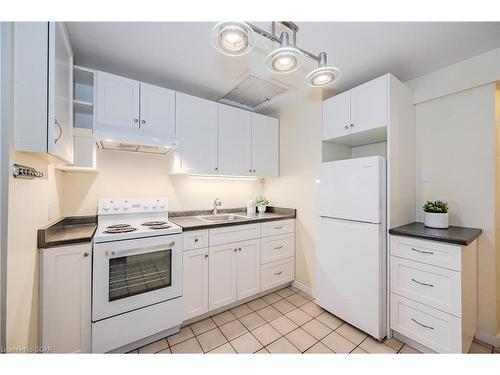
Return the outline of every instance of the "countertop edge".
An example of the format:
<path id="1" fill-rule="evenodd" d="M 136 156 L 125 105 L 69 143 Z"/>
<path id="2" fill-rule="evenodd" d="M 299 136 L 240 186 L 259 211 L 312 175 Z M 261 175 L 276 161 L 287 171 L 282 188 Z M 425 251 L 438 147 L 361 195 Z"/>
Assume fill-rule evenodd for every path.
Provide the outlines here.
<path id="1" fill-rule="evenodd" d="M 50 224 L 43 228 L 37 230 L 37 249 L 42 250 L 57 247 L 92 242 L 94 236 L 97 229 L 97 216 L 93 215 L 87 216 L 75 216 L 63 217 Z M 51 233 L 61 227 L 72 227 L 70 226 L 78 227 L 83 225 L 89 227 L 85 234 L 79 234 L 72 238 L 55 240 L 50 240 Z"/>
<path id="2" fill-rule="evenodd" d="M 389 229 L 389 234 L 394 235 L 406 237 L 415 238 L 445 243 L 456 245 L 464 246 L 468 246 L 474 241 L 479 238 L 482 233 L 482 229 L 478 228 L 472 228 L 464 227 L 452 226 L 449 228 L 453 228 L 469 230 L 473 233 L 466 239 L 455 238 L 451 237 L 443 237 L 438 234 L 426 233 L 419 233 L 401 229 L 402 226 L 398 227 Z"/>
<path id="3" fill-rule="evenodd" d="M 173 222 L 177 225 L 181 227 L 183 232 L 185 232 L 197 230 L 212 229 L 231 226 L 246 225 L 257 224 L 257 223 L 283 220 L 294 219 L 296 218 L 296 215 L 284 215 L 280 217 L 265 218 L 261 218 L 248 220 L 243 220 L 235 222 L 213 223 L 202 224 L 194 226 L 186 226 L 184 227 L 180 224 L 175 221 L 176 218 L 169 218 L 169 220 Z"/>

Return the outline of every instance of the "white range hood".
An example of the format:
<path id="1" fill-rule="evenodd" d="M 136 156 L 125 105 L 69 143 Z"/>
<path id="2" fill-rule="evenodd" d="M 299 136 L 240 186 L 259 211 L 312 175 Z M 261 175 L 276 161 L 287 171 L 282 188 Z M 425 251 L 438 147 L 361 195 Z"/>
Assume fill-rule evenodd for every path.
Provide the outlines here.
<path id="1" fill-rule="evenodd" d="M 144 153 L 165 155 L 177 148 L 179 144 L 178 140 L 174 138 L 170 139 L 140 136 L 136 135 L 132 136 L 127 136 L 127 134 L 115 134 L 108 132 L 102 132 L 96 131 L 95 136 L 98 147 L 104 150 L 108 150 L 123 151 Z"/>

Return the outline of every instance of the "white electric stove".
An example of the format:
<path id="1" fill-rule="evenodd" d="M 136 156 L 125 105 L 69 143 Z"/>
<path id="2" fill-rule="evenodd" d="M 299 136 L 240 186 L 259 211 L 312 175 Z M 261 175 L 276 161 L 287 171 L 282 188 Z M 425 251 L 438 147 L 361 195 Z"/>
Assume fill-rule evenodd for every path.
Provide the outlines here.
<path id="1" fill-rule="evenodd" d="M 168 203 L 166 198 L 135 198 L 133 199 L 101 199 L 98 203 L 98 226 L 94 239 L 93 253 L 92 346 L 93 352 L 125 351 L 155 340 L 162 336 L 176 331 L 182 322 L 182 228 L 168 220 Z"/>

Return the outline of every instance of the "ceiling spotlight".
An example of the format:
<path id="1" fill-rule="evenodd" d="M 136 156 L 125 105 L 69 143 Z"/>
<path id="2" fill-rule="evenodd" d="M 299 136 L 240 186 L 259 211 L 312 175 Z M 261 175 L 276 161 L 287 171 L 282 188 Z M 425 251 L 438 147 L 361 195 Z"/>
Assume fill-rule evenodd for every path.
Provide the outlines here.
<path id="1" fill-rule="evenodd" d="M 287 32 L 282 32 L 280 40 L 280 47 L 272 51 L 266 58 L 266 65 L 269 70 L 274 73 L 282 74 L 286 74 L 295 71 L 302 65 L 304 56 L 300 50 L 293 46 L 289 45 L 289 37 Z"/>
<path id="2" fill-rule="evenodd" d="M 245 54 L 252 50 L 255 42 L 253 30 L 244 22 L 221 22 L 216 24 L 212 30 L 211 37 L 213 44 L 218 51 L 229 56 L 240 56 Z"/>
<path id="3" fill-rule="evenodd" d="M 316 87 L 323 87 L 328 85 L 334 82 L 340 75 L 340 71 L 338 68 L 326 66 L 327 60 L 326 52 L 322 52 L 318 55 L 319 59 L 318 68 L 310 72 L 306 77 L 306 81 L 309 86 Z"/>

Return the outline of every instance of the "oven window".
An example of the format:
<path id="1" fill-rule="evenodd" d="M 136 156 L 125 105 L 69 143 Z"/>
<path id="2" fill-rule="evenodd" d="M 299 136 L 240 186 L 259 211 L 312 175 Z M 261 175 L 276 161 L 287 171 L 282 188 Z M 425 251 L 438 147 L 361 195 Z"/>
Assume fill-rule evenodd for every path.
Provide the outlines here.
<path id="1" fill-rule="evenodd" d="M 172 250 L 165 250 L 161 251 L 109 259 L 109 302 L 171 286 L 172 254 Z"/>

